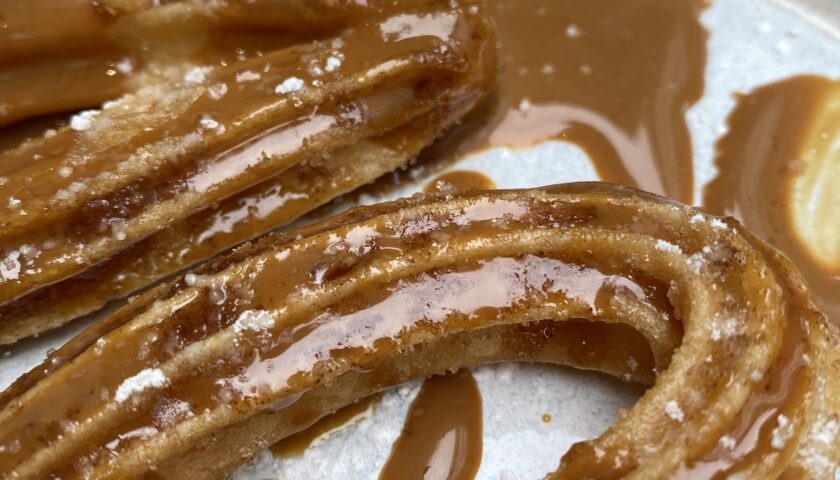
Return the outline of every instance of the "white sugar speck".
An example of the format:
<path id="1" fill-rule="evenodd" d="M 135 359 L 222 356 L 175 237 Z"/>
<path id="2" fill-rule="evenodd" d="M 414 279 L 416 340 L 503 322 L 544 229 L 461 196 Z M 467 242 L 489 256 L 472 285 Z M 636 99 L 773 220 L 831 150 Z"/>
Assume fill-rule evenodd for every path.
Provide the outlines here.
<path id="1" fill-rule="evenodd" d="M 712 323 L 712 331 L 711 336 L 712 340 L 716 341 L 733 336 L 737 331 L 737 324 L 738 322 L 736 318 L 728 318 L 722 322 L 716 321 Z"/>
<path id="2" fill-rule="evenodd" d="M 324 69 L 328 72 L 333 72 L 341 66 L 342 62 L 338 57 L 334 56 L 330 56 L 326 61 Z"/>
<path id="3" fill-rule="evenodd" d="M 100 113 L 96 110 L 87 110 L 81 112 L 78 114 L 73 116 L 70 121 L 70 128 L 77 131 L 83 131 L 87 130 L 92 126 L 92 122 L 94 118 Z"/>
<path id="4" fill-rule="evenodd" d="M 63 166 L 58 168 L 57 172 L 60 177 L 66 178 L 73 174 L 73 168 L 68 166 Z"/>
<path id="5" fill-rule="evenodd" d="M 227 92 L 229 87 L 224 83 L 219 83 L 208 87 L 208 94 L 212 99 L 217 100 L 221 99 Z"/>
<path id="6" fill-rule="evenodd" d="M 184 276 L 184 280 L 187 285 L 190 286 L 195 286 L 197 281 L 198 276 L 192 273 L 189 273 Z"/>
<path id="7" fill-rule="evenodd" d="M 297 77 L 290 77 L 280 84 L 275 87 L 275 93 L 280 94 L 284 94 L 298 91 L 302 89 L 304 85 L 304 81 Z"/>
<path id="8" fill-rule="evenodd" d="M 195 84 L 202 83 L 206 80 L 206 75 L 210 69 L 209 67 L 195 67 L 190 70 L 185 74 L 184 79 L 185 82 Z"/>
<path id="9" fill-rule="evenodd" d="M 777 427 L 773 429 L 772 433 L 771 444 L 773 448 L 778 450 L 782 449 L 793 434 L 793 426 L 790 421 L 790 419 L 783 414 L 780 414 L 777 418 Z"/>
<path id="10" fill-rule="evenodd" d="M 692 225 L 696 225 L 705 222 L 705 218 L 703 214 L 697 213 L 690 218 L 690 222 Z"/>
<path id="11" fill-rule="evenodd" d="M 666 403 L 665 408 L 665 412 L 668 417 L 678 422 L 682 422 L 684 419 L 684 414 L 682 410 L 676 401 L 671 400 Z"/>
<path id="12" fill-rule="evenodd" d="M 578 38 L 580 37 L 582 32 L 581 31 L 580 27 L 574 24 L 571 24 L 567 26 L 566 31 L 566 36 L 570 38 Z"/>
<path id="13" fill-rule="evenodd" d="M 195 417 L 190 408 L 190 405 L 184 401 L 175 399 L 173 400 L 166 401 L 154 415 L 160 424 L 166 427 L 172 426 L 182 419 Z"/>
<path id="14" fill-rule="evenodd" d="M 723 230 L 727 229 L 730 227 L 725 222 L 717 218 L 712 218 L 710 221 L 711 226 L 716 229 Z"/>
<path id="15" fill-rule="evenodd" d="M 115 64 L 116 70 L 125 75 L 132 73 L 134 66 L 133 61 L 129 58 L 123 58 Z"/>
<path id="16" fill-rule="evenodd" d="M 268 311 L 262 310 L 245 310 L 237 319 L 233 326 L 235 332 L 240 333 L 247 330 L 254 331 L 267 330 L 273 327 L 275 322 L 274 319 Z"/>
<path id="17" fill-rule="evenodd" d="M 736 440 L 732 437 L 728 435 L 725 435 L 719 439 L 719 445 L 724 448 L 730 450 L 734 449 L 736 445 Z"/>
<path id="18" fill-rule="evenodd" d="M 203 116 L 200 121 L 200 125 L 205 129 L 214 130 L 219 130 L 224 131 L 224 129 L 220 123 L 214 119 L 208 116 Z"/>
<path id="19" fill-rule="evenodd" d="M 160 369 L 155 368 L 153 369 L 146 369 L 141 371 L 137 374 L 123 381 L 117 389 L 115 396 L 115 400 L 120 403 L 128 399 L 132 394 L 137 393 L 150 388 L 159 388 L 164 386 L 168 383 L 168 379 Z"/>
<path id="20" fill-rule="evenodd" d="M 658 250 L 672 253 L 681 254 L 683 253 L 679 246 L 673 244 L 667 241 L 660 239 L 658 239 L 655 246 Z"/>
<path id="21" fill-rule="evenodd" d="M 246 70 L 247 71 L 238 72 L 236 76 L 236 82 L 240 83 L 259 80 L 262 76 L 257 72 Z"/>

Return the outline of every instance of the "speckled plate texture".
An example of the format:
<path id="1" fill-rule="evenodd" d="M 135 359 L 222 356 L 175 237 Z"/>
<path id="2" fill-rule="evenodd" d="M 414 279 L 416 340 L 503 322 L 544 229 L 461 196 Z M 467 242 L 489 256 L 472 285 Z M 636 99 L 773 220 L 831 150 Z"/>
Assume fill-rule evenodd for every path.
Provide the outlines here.
<path id="1" fill-rule="evenodd" d="M 701 188 L 715 173 L 712 163 L 715 141 L 725 129 L 725 119 L 734 105 L 733 94 L 799 73 L 815 73 L 837 78 L 840 74 L 840 0 L 802 0 L 785 3 L 766 0 L 713 0 L 700 19 L 710 32 L 704 96 L 688 113 L 694 151 L 696 188 L 695 199 L 699 202 Z M 621 383 L 599 374 L 542 366 L 505 364 L 474 369 L 483 399 L 484 431 L 484 452 L 478 480 L 537 479 L 556 468 L 560 457 L 573 443 L 600 435 L 640 394 L 642 389 Z M 291 479 L 301 480 L 314 479 L 357 480 L 376 479 L 401 428 L 409 404 L 420 388 L 419 380 L 386 392 L 381 401 L 342 430 L 320 439 L 300 457 L 277 459 L 266 451 L 231 476 L 238 480 Z M 490 176 L 501 189 L 598 179 L 585 154 L 575 146 L 558 142 L 547 142 L 526 150 L 496 149 L 469 156 L 448 168 L 478 170 Z M 92 317 L 36 339 L 21 342 L 0 358 L 0 388 L 5 388 L 14 379 L 40 362 L 48 349 L 57 347 L 98 317 Z M 379 197 L 364 196 L 361 203 L 374 203 L 418 192 L 430 178 L 419 178 L 416 182 Z M 542 421 L 543 414 L 551 415 L 551 422 Z"/>

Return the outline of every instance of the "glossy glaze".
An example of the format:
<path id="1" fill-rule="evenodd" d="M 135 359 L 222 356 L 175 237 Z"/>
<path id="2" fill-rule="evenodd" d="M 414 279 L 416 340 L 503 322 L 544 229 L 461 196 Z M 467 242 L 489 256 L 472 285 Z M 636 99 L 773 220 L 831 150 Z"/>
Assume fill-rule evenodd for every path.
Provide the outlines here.
<path id="1" fill-rule="evenodd" d="M 152 430 L 175 429 L 195 439 L 232 424 L 259 430 L 264 441 L 302 429 L 335 408 L 327 400 L 350 403 L 347 390 L 365 396 L 416 375 L 440 372 L 456 364 L 517 359 L 558 362 L 606 371 L 625 379 L 657 384 L 604 436 L 571 449 L 554 476 L 575 479 L 586 473 L 611 478 L 638 468 L 657 468 L 674 474 L 716 461 L 720 471 L 744 467 L 754 472 L 777 472 L 791 461 L 777 458 L 773 430 L 781 415 L 794 420 L 789 435 L 804 443 L 809 413 L 824 407 L 813 393 L 829 361 L 821 342 L 838 340 L 813 309 L 789 264 L 738 228 L 673 203 L 607 185 L 572 185 L 536 191 L 477 191 L 445 201 L 438 196 L 360 209 L 286 237 L 273 235 L 229 258 L 148 295 L 59 350 L 52 359 L 6 392 L 2 399 L 0 445 L 16 441 L 14 453 L 0 456 L 0 469 L 68 474 L 90 462 L 103 476 L 132 470 L 133 456 L 167 437 L 145 435 Z M 145 459 L 166 456 L 158 471 L 173 473 L 202 450 L 185 452 L 181 443 Z M 737 455 L 725 458 L 713 448 L 725 432 L 732 432 Z M 704 364 L 684 342 L 698 343 L 713 360 Z M 740 409 L 712 416 L 707 410 L 734 404 Z M 224 433 L 210 443 L 229 450 Z M 674 388 L 689 375 L 694 389 Z M 794 454 L 798 442 L 787 442 L 782 452 Z M 686 444 L 690 452 L 674 456 L 672 449 Z M 715 371 L 703 376 L 696 363 Z M 632 420 L 638 416 L 655 419 L 647 423 Z M 698 437 L 700 427 L 714 431 Z M 626 444 L 651 447 L 626 449 Z"/>
<path id="2" fill-rule="evenodd" d="M 810 289 L 823 310 L 840 322 L 840 223 L 840 208 L 835 183 L 840 180 L 840 152 L 837 147 L 840 136 L 840 82 L 817 76 L 797 76 L 764 86 L 738 97 L 737 105 L 728 118 L 728 131 L 718 142 L 715 163 L 719 170 L 718 176 L 705 188 L 703 206 L 712 213 L 730 215 L 789 256 L 808 280 Z"/>
<path id="3" fill-rule="evenodd" d="M 152 112 L 128 96 L 97 115 L 72 119 L 71 126 L 0 156 L 0 193 L 10 200 L 0 206 L 0 248 L 9 267 L 0 271 L 0 297 L 8 303 L 0 314 L 5 323 L 16 324 L 1 340 L 5 343 L 46 328 L 41 324 L 69 319 L 102 306 L 107 300 L 123 296 L 160 278 L 292 220 L 324 202 L 409 161 L 413 155 L 471 108 L 489 89 L 493 60 L 486 17 L 429 1 L 411 11 L 367 7 L 367 21 L 331 40 L 299 45 L 250 58 L 204 73 L 203 81 L 185 79 L 165 101 L 158 100 Z M 51 313 L 40 308 L 45 299 L 62 302 L 68 291 L 77 292 L 75 305 L 69 300 Z M 116 138 L 104 124 L 113 121 L 126 122 Z M 143 111 L 127 118 L 120 114 L 122 107 Z M 57 281 L 60 285 L 25 295 Z M 416 30 L 398 30 L 415 22 Z"/>
<path id="4" fill-rule="evenodd" d="M 575 143 L 587 151 L 602 180 L 637 187 L 687 202 L 693 199 L 692 149 L 684 113 L 702 95 L 706 50 L 706 33 L 697 19 L 704 3 L 699 0 L 649 0 L 627 3 L 604 0 L 576 0 L 559 2 L 543 0 L 499 0 L 490 3 L 490 11 L 497 27 L 497 42 L 500 71 L 494 96 L 457 130 L 435 145 L 426 155 L 430 160 L 456 159 L 468 153 L 492 146 L 526 147 L 545 140 L 556 139 Z"/>
<path id="5" fill-rule="evenodd" d="M 289 436 L 271 446 L 271 450 L 274 455 L 283 458 L 300 456 L 310 447 L 316 444 L 320 440 L 332 434 L 349 426 L 369 413 L 372 409 L 376 407 L 381 399 L 381 395 L 377 394 L 344 407 L 334 413 L 320 419 L 314 424 L 297 433 Z"/>
<path id="6" fill-rule="evenodd" d="M 424 188 L 424 192 L 448 192 L 453 193 L 457 192 L 461 193 L 475 189 L 481 189 L 485 190 L 494 189 L 496 185 L 490 177 L 480 172 L 468 170 L 456 170 L 439 175 L 429 182 Z"/>
<path id="7" fill-rule="evenodd" d="M 482 409 L 480 392 L 474 379 L 468 370 L 463 369 L 456 372 L 440 376 L 434 376 L 426 380 L 417 396 L 410 405 L 401 434 L 393 445 L 390 455 L 379 476 L 379 480 L 395 480 L 409 478 L 436 480 L 472 480 L 477 473 L 481 462 L 482 450 Z"/>

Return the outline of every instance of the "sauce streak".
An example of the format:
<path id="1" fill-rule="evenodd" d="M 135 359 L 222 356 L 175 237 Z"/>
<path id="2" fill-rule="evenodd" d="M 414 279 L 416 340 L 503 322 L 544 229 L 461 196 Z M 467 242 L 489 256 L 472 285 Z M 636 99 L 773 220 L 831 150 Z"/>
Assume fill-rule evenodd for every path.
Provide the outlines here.
<path id="1" fill-rule="evenodd" d="M 464 192 L 475 189 L 484 190 L 494 189 L 496 186 L 493 180 L 488 176 L 483 173 L 477 171 L 463 170 L 456 170 L 439 175 L 428 183 L 424 189 L 425 193 L 434 192 Z"/>
<path id="2" fill-rule="evenodd" d="M 474 379 L 468 370 L 462 368 L 457 373 L 431 377 L 426 380 L 420 392 L 411 405 L 401 435 L 393 445 L 390 457 L 381 471 L 379 479 L 469 480 L 475 478 L 479 468 L 482 454 L 482 409 L 480 393 Z"/>
<path id="3" fill-rule="evenodd" d="M 495 146 L 526 146 L 552 139 L 571 142 L 586 150 L 603 180 L 633 186 L 689 203 L 693 195 L 693 174 L 691 144 L 684 112 L 702 96 L 706 51 L 706 33 L 697 18 L 705 3 L 699 0 L 615 2 L 608 0 L 574 0 L 561 2 L 541 0 L 499 0 L 488 3 L 497 28 L 499 75 L 495 96 L 470 115 L 463 124 L 424 154 L 433 162 L 452 161 L 474 151 Z"/>
<path id="4" fill-rule="evenodd" d="M 320 439 L 354 424 L 358 420 L 364 418 L 381 399 L 381 394 L 376 394 L 340 409 L 334 413 L 322 418 L 311 426 L 274 444 L 271 449 L 275 456 L 288 458 L 302 455 L 306 449 L 313 445 Z"/>
<path id="5" fill-rule="evenodd" d="M 754 232 L 790 257 L 809 282 L 810 291 L 822 309 L 836 321 L 840 321 L 840 302 L 837 297 L 840 287 L 840 208 L 837 202 L 837 193 L 833 186 L 840 182 L 840 151 L 836 148 L 840 135 L 840 82 L 816 76 L 797 76 L 764 86 L 738 98 L 738 104 L 728 119 L 729 132 L 717 142 L 716 164 L 720 173 L 705 189 L 703 207 L 711 213 L 734 216 Z"/>

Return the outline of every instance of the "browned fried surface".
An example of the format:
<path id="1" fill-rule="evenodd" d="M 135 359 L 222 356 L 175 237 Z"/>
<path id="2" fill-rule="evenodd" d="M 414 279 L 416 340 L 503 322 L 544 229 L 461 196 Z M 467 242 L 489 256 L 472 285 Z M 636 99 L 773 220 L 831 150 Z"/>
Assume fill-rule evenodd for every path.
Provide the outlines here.
<path id="1" fill-rule="evenodd" d="M 414 377 L 478 363 L 517 360 L 563 363 L 653 384 L 635 406 L 600 438 L 576 446 L 564 456 L 553 478 L 689 478 L 717 473 L 745 478 L 776 478 L 784 474 L 824 479 L 838 466 L 838 333 L 813 306 L 799 276 L 787 260 L 736 224 L 648 194 L 601 184 L 574 184 L 535 190 L 480 192 L 454 197 L 432 196 L 359 209 L 287 235 L 272 235 L 147 294 L 70 343 L 4 393 L 0 401 L 0 444 L 15 444 L 14 452 L 0 454 L 0 471 L 28 477 L 55 475 L 122 478 L 150 470 L 162 478 L 211 478 L 223 475 L 260 449 L 356 399 Z"/>
<path id="2" fill-rule="evenodd" d="M 183 268 L 294 219 L 321 204 L 404 164 L 473 106 L 489 88 L 494 72 L 491 35 L 483 10 L 468 1 L 458 8 L 434 1 L 403 3 L 398 12 L 377 5 L 353 9 L 368 13 L 367 19 L 329 39 L 298 45 L 220 67 L 191 69 L 175 87 L 156 82 L 105 106 L 104 110 L 76 116 L 68 127 L 0 155 L 0 195 L 10 201 L 0 207 L 0 305 L 0 343 L 7 343 L 61 324 Z M 311 15 L 318 3 L 301 2 L 301 13 L 285 12 L 286 18 Z M 217 13 L 223 17 L 236 14 L 236 9 Z M 190 2 L 174 3 L 171 8 L 190 6 Z"/>

